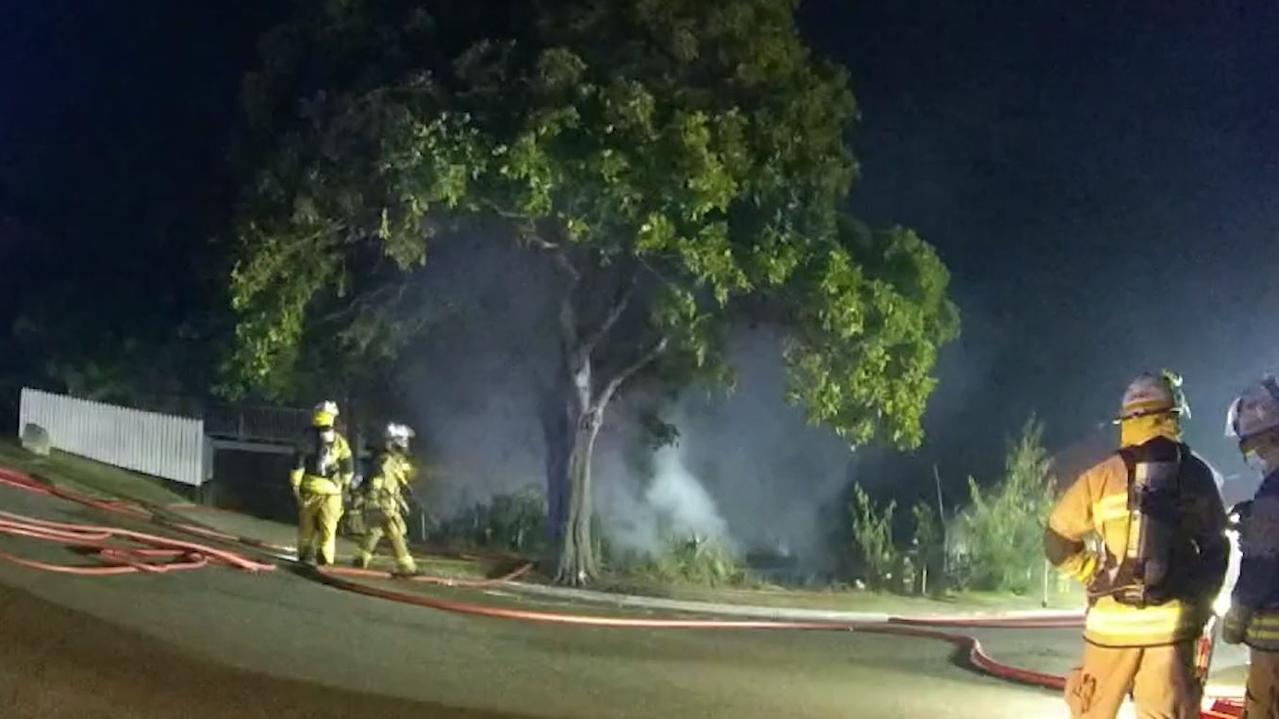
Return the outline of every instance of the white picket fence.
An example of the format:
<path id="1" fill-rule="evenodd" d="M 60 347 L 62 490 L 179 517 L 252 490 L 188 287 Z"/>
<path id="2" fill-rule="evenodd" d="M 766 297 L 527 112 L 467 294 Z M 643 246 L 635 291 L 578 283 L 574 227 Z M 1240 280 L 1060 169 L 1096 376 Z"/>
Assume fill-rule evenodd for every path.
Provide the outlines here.
<path id="1" fill-rule="evenodd" d="M 213 451 L 206 440 L 203 420 L 143 411 L 24 388 L 21 393 L 18 432 L 30 422 L 48 431 L 52 447 L 105 463 L 199 487 L 210 474 Z"/>

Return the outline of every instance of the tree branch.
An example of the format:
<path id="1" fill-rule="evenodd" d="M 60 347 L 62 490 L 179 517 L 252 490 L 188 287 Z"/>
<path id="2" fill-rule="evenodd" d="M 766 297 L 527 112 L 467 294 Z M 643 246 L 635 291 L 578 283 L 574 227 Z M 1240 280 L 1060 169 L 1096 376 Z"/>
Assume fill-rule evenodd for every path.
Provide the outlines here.
<path id="1" fill-rule="evenodd" d="M 568 259 L 565 243 L 559 242 L 554 242 L 545 238 L 537 226 L 537 219 L 529 215 L 517 212 L 506 208 L 491 199 L 483 199 L 480 204 L 497 217 L 514 224 L 521 230 L 520 237 L 534 247 L 552 255 L 555 261 L 574 282 L 580 280 L 580 272 Z"/>
<path id="2" fill-rule="evenodd" d="M 624 287 L 620 290 L 607 315 L 596 330 L 588 336 L 582 346 L 584 352 L 591 354 L 600 342 L 616 324 L 624 313 L 634 295 L 637 284 L 637 279 L 636 275 L 631 275 Z"/>
<path id="3" fill-rule="evenodd" d="M 525 239 L 536 248 L 548 252 L 559 253 L 561 249 L 559 245 L 549 241 L 536 234 L 525 235 Z"/>
<path id="4" fill-rule="evenodd" d="M 547 243 L 547 247 L 555 249 L 548 249 L 548 251 L 553 253 L 553 258 L 556 263 L 569 277 L 574 287 L 581 280 L 581 273 L 572 263 L 565 251 L 552 243 Z"/>
<path id="5" fill-rule="evenodd" d="M 323 316 L 322 322 L 334 322 L 345 319 L 370 309 L 375 309 L 380 305 L 384 306 L 401 302 L 409 286 L 408 280 L 381 286 L 353 297 L 349 303 Z"/>
<path id="6" fill-rule="evenodd" d="M 576 322 L 576 314 L 573 307 L 571 295 L 571 289 L 561 298 L 558 317 L 561 340 L 566 357 L 578 352 L 579 346 Z"/>
<path id="7" fill-rule="evenodd" d="M 575 412 L 580 416 L 585 416 L 589 408 L 593 381 L 590 354 L 582 350 L 577 331 L 576 314 L 572 300 L 571 290 L 561 298 L 559 316 L 563 368 L 567 375 L 566 379 L 571 385 Z"/>
<path id="8" fill-rule="evenodd" d="M 593 404 L 593 411 L 600 412 L 606 406 L 616 392 L 622 385 L 639 371 L 653 362 L 658 356 L 664 352 L 668 345 L 668 338 L 663 337 L 651 347 L 640 355 L 633 363 L 624 368 L 610 380 Z"/>
<path id="9" fill-rule="evenodd" d="M 480 204 L 485 207 L 496 216 L 512 222 L 532 224 L 534 222 L 534 218 L 528 215 L 506 208 L 489 198 L 484 198 L 480 200 Z"/>

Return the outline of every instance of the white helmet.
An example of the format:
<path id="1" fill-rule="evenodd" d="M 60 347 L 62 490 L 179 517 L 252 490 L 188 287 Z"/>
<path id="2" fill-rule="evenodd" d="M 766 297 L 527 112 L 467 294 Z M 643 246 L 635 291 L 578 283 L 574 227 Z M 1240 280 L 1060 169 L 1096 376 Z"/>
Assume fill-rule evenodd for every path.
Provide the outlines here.
<path id="1" fill-rule="evenodd" d="M 312 425 L 318 428 L 332 428 L 336 418 L 340 413 L 337 404 L 332 401 L 325 401 L 316 405 L 312 414 Z"/>
<path id="2" fill-rule="evenodd" d="M 1172 371 L 1165 370 L 1159 374 L 1144 373 L 1135 378 L 1130 384 L 1123 395 L 1121 412 L 1116 420 L 1120 421 L 1150 415 L 1169 413 L 1189 417 L 1189 408 L 1181 389 L 1183 379 Z"/>
<path id="3" fill-rule="evenodd" d="M 384 435 L 386 442 L 403 450 L 407 450 L 408 446 L 409 440 L 415 436 L 414 430 L 406 425 L 397 423 L 389 423 L 384 430 Z"/>
<path id="4" fill-rule="evenodd" d="M 1243 441 L 1270 431 L 1279 428 L 1279 384 L 1273 376 L 1268 376 L 1250 387 L 1232 402 L 1227 417 L 1226 436 Z"/>

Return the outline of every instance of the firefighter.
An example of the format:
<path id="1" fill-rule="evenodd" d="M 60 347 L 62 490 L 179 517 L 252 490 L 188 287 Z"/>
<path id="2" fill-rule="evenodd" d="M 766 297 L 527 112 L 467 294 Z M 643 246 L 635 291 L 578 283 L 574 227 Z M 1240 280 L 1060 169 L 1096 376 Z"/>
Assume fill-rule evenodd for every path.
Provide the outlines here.
<path id="1" fill-rule="evenodd" d="M 346 439 L 335 430 L 335 422 L 339 412 L 337 405 L 330 400 L 316 406 L 312 416 L 312 423 L 297 453 L 290 480 L 299 511 L 298 544 L 298 559 L 310 565 L 330 565 L 335 560 L 337 528 L 343 511 L 343 492 L 350 484 L 353 477 L 353 457 Z"/>
<path id="2" fill-rule="evenodd" d="M 397 575 L 412 575 L 417 573 L 415 562 L 406 545 L 407 529 L 403 515 L 409 510 L 404 494 L 412 492 L 410 484 L 414 471 L 408 455 L 409 441 L 414 435 L 414 431 L 405 425 L 393 423 L 385 427 L 383 447 L 374 459 L 372 474 L 362 485 L 366 532 L 354 561 L 356 567 L 367 568 L 380 539 L 385 535 L 390 542 L 396 563 Z"/>
<path id="3" fill-rule="evenodd" d="M 1222 628 L 1222 640 L 1230 644 L 1247 643 L 1251 657 L 1244 716 L 1248 719 L 1276 719 L 1279 715 L 1279 384 L 1274 377 L 1267 377 L 1232 402 L 1227 421 L 1227 435 L 1236 439 L 1245 459 L 1263 478 L 1252 502 L 1240 521 L 1241 559 L 1239 575 L 1232 594 L 1231 608 L 1225 616 Z"/>
<path id="4" fill-rule="evenodd" d="M 1168 372 L 1138 376 L 1126 390 L 1118 419 L 1121 449 L 1082 474 L 1065 492 L 1051 513 L 1044 540 L 1047 557 L 1058 569 L 1081 580 L 1088 592 L 1083 663 L 1069 675 L 1065 694 L 1073 717 L 1114 719 L 1125 697 L 1131 693 L 1139 717 L 1177 719 L 1198 717 L 1202 687 L 1195 665 L 1195 644 L 1211 614 L 1211 604 L 1225 576 L 1229 549 L 1224 533 L 1226 518 L 1213 470 L 1181 441 L 1181 420 L 1189 414 L 1177 375 Z M 1088 550 L 1084 539 L 1094 537 L 1097 553 Z"/>

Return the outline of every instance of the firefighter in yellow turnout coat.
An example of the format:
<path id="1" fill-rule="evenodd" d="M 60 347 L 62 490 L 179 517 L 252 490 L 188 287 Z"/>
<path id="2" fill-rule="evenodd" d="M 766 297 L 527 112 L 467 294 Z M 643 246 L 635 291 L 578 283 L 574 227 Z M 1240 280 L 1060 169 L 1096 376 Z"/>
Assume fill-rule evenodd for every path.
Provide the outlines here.
<path id="1" fill-rule="evenodd" d="M 1180 418 L 1187 412 L 1178 377 L 1166 372 L 1161 375 L 1142 374 L 1128 387 L 1119 419 L 1122 449 L 1081 475 L 1065 492 L 1051 514 L 1044 538 L 1048 559 L 1061 571 L 1074 575 L 1087 586 L 1089 599 L 1084 636 L 1086 642 L 1082 665 L 1069 676 L 1065 696 L 1073 717 L 1114 719 L 1125 697 L 1132 693 L 1138 716 L 1144 719 L 1189 719 L 1199 716 L 1201 688 L 1194 666 L 1194 643 L 1211 614 L 1211 604 L 1224 579 L 1229 549 L 1224 533 L 1226 518 L 1213 471 L 1180 440 Z M 1089 535 L 1099 539 L 1100 553 L 1089 552 L 1084 541 Z"/>
<path id="2" fill-rule="evenodd" d="M 385 535 L 390 542 L 397 566 L 397 574 L 411 575 L 418 571 L 406 544 L 407 527 L 403 516 L 408 507 L 404 494 L 411 491 L 410 483 L 413 475 L 413 468 L 408 456 L 408 442 L 414 434 L 410 427 L 392 423 L 385 429 L 385 445 L 374 461 L 374 473 L 362 486 L 366 533 L 353 564 L 361 568 L 367 567 L 381 538 Z"/>
<path id="3" fill-rule="evenodd" d="M 339 410 L 334 402 L 324 402 L 314 409 L 312 426 L 298 450 L 290 477 L 290 481 L 299 510 L 297 554 L 300 561 L 310 564 L 332 565 L 335 559 L 337 529 L 343 510 L 343 492 L 350 485 L 354 472 L 353 456 L 346 439 L 336 431 L 334 425 Z"/>
<path id="4" fill-rule="evenodd" d="M 1242 513 L 1240 533 L 1240 572 L 1232 593 L 1231 607 L 1223 622 L 1222 639 L 1229 644 L 1245 643 L 1250 649 L 1250 665 L 1246 695 L 1245 719 L 1279 719 L 1279 382 L 1273 377 L 1267 377 L 1241 395 L 1232 405 L 1227 420 L 1227 435 L 1237 440 L 1246 461 L 1263 479 L 1248 510 Z"/>

